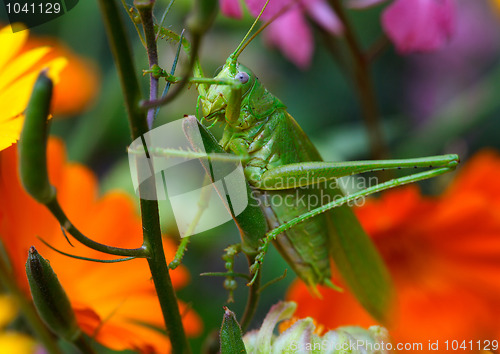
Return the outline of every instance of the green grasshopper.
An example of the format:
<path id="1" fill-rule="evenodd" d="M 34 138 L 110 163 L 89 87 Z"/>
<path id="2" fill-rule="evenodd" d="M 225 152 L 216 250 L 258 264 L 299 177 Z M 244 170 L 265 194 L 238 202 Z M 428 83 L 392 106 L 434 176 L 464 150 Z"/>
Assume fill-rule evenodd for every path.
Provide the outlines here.
<path id="1" fill-rule="evenodd" d="M 460 160 L 456 154 L 406 160 L 362 161 L 348 162 L 323 162 L 316 148 L 287 110 L 285 105 L 264 87 L 251 70 L 237 61 L 239 56 L 255 35 L 245 43 L 254 26 L 250 30 L 215 78 L 203 78 L 201 69 L 195 64 L 195 76 L 189 81 L 198 85 L 199 95 L 197 109 L 202 121 L 225 124 L 219 149 L 238 155 L 243 163 L 245 176 L 252 189 L 252 198 L 257 200 L 267 222 L 267 233 L 252 235 L 261 239 L 260 246 L 242 240 L 247 246 L 245 253 L 251 253 L 255 262 L 250 268 L 253 278 L 250 285 L 256 278 L 269 245 L 272 242 L 297 275 L 315 292 L 317 285 L 335 286 L 331 283 L 330 256 L 334 260 L 338 270 L 346 283 L 361 303 L 378 319 L 382 319 L 391 297 L 391 284 L 389 275 L 377 251 L 347 203 L 385 189 L 437 176 L 454 170 Z M 417 167 L 432 168 L 426 171 L 386 182 L 346 196 L 335 182 L 336 178 L 371 171 Z M 322 206 L 303 205 L 297 201 L 304 196 L 319 200 L 330 199 Z M 156 67 L 152 72 L 172 83 L 182 80 Z M 286 205 L 273 203 L 275 199 L 292 201 Z M 178 40 L 172 33 L 165 29 L 163 34 Z M 330 181 L 330 186 L 323 185 L 324 181 Z M 250 235 L 250 230 L 241 235 Z"/>

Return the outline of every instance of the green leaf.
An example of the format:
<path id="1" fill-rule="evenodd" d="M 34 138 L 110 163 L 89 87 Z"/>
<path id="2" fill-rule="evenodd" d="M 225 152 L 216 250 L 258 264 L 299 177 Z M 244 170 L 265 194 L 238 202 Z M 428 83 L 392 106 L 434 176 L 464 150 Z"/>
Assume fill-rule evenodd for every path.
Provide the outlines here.
<path id="1" fill-rule="evenodd" d="M 336 231 L 331 234 L 330 241 L 331 253 L 336 265 L 344 280 L 361 305 L 377 320 L 382 323 L 387 322 L 389 307 L 393 299 L 393 288 L 390 276 L 380 255 L 369 237 L 364 231 L 352 210 L 345 205 L 331 212 L 333 226 Z"/>
<path id="2" fill-rule="evenodd" d="M 220 333 L 220 350 L 221 354 L 246 353 L 245 346 L 242 337 L 242 332 L 240 326 L 237 321 L 234 313 L 230 311 L 227 307 L 224 307 L 225 312 L 224 315 Z"/>

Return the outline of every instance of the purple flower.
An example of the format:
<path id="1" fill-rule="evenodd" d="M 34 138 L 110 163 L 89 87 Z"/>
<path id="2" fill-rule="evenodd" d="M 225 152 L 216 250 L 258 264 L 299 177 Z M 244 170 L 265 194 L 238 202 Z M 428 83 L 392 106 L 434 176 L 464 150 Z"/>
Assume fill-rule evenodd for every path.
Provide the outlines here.
<path id="1" fill-rule="evenodd" d="M 397 49 L 400 53 L 406 53 L 422 51 L 432 51 L 438 49 L 450 39 L 454 29 L 454 0 L 396 0 L 382 13 L 382 25 L 386 33 L 395 45 Z"/>
<path id="2" fill-rule="evenodd" d="M 434 116 L 458 95 L 474 86 L 496 62 L 500 51 L 500 34 L 497 14 L 492 10 L 490 2 L 463 0 L 456 0 L 456 13 L 457 23 L 454 36 L 444 50 L 438 50 L 428 55 L 413 55 L 408 58 L 406 83 L 410 113 L 420 123 Z M 475 103 L 470 103 L 467 107 L 473 112 Z M 483 102 L 479 98 L 477 102 Z"/>

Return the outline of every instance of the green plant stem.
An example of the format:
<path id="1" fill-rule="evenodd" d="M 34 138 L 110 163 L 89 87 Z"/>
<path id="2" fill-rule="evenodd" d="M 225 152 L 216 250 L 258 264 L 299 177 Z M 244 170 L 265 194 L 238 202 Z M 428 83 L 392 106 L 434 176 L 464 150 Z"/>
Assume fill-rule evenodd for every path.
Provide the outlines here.
<path id="1" fill-rule="evenodd" d="M 339 0 L 329 0 L 332 7 L 336 12 L 344 27 L 344 33 L 348 48 L 352 56 L 354 64 L 354 80 L 359 98 L 362 106 L 364 120 L 367 128 L 372 154 L 374 159 L 387 159 L 389 154 L 385 143 L 383 137 L 379 122 L 379 115 L 377 103 L 370 72 L 369 63 L 362 50 L 355 35 L 352 27 L 345 13 L 342 5 Z"/>
<path id="2" fill-rule="evenodd" d="M 89 342 L 82 333 L 78 338 L 73 341 L 73 344 L 78 348 L 79 348 L 82 353 L 89 354 L 95 354 L 96 352 Z"/>
<path id="3" fill-rule="evenodd" d="M 139 87 L 139 85 L 135 70 L 135 66 L 132 60 L 132 54 L 126 33 L 118 9 L 114 0 L 99 0 L 99 2 L 105 25 L 108 38 L 110 44 L 124 96 L 124 101 L 132 130 L 131 134 L 134 139 L 140 136 L 147 131 L 147 128 L 144 111 L 140 109 L 138 104 L 142 97 Z"/>
<path id="4" fill-rule="evenodd" d="M 243 332 L 247 330 L 256 311 L 260 296 L 261 271 L 259 271 L 257 277 L 251 286 L 250 285 L 249 293 L 244 313 L 240 321 L 240 325 Z M 255 257 L 248 257 L 249 266 L 255 262 Z"/>
<path id="5" fill-rule="evenodd" d="M 173 287 L 169 273 L 169 269 L 166 261 L 163 249 L 158 210 L 158 205 L 156 201 L 146 200 L 141 200 L 141 210 L 143 217 L 143 222 L 144 236 L 147 247 L 151 252 L 148 262 L 155 287 L 156 288 L 162 309 L 163 315 L 166 321 L 167 328 L 174 353 L 190 353 L 190 348 L 184 330 L 182 323 L 175 291 Z"/>
<path id="6" fill-rule="evenodd" d="M 389 46 L 390 42 L 386 35 L 382 34 L 378 39 L 373 42 L 373 43 L 366 51 L 365 57 L 367 62 L 370 63 L 372 62 L 379 57 L 382 52 Z"/>
<path id="7" fill-rule="evenodd" d="M 134 18 L 133 8 L 129 8 L 126 2 L 126 0 L 121 0 L 121 1 L 123 7 L 127 13 L 136 30 L 137 33 L 143 46 L 146 48 L 146 44 L 138 25 Z"/>
<path id="8" fill-rule="evenodd" d="M 12 274 L 8 270 L 4 259 L 0 259 L 0 283 L 5 286 L 10 293 L 16 298 L 22 313 L 38 338 L 48 352 L 52 354 L 62 354 L 62 352 L 58 346 L 56 338 L 51 334 L 36 312 L 36 310 L 32 304 L 18 286 Z"/>
<path id="9" fill-rule="evenodd" d="M 158 65 L 158 55 L 156 37 L 156 33 L 154 29 L 153 11 L 154 0 L 135 0 L 134 5 L 138 10 L 141 17 L 146 43 L 149 64 L 150 70 L 154 65 Z M 158 78 L 151 73 L 150 74 L 150 93 L 149 100 L 153 101 L 157 99 L 158 91 Z M 147 113 L 147 121 L 149 129 L 151 129 L 153 125 L 155 114 L 155 108 L 150 108 Z"/>
<path id="10" fill-rule="evenodd" d="M 99 243 L 87 237 L 78 230 L 70 221 L 65 214 L 56 197 L 55 197 L 45 205 L 59 222 L 62 227 L 66 230 L 79 242 L 90 248 L 107 254 L 129 257 L 136 257 L 143 258 L 147 256 L 147 252 L 144 246 L 138 248 L 132 249 L 118 248 Z"/>
<path id="11" fill-rule="evenodd" d="M 173 353 L 183 353 L 190 352 L 189 346 L 182 323 L 176 296 L 171 280 L 163 249 L 159 218 L 158 204 L 156 200 L 148 200 L 140 199 L 144 245 L 149 252 L 148 263 L 155 286 L 172 347 Z M 132 54 L 120 16 L 115 1 L 105 0 L 99 0 L 101 10 L 120 79 L 127 109 L 129 122 L 131 129 L 132 139 L 140 138 L 148 129 L 145 113 L 139 107 L 141 95 L 134 65 L 132 59 Z M 141 186 L 138 193 L 142 193 Z"/>

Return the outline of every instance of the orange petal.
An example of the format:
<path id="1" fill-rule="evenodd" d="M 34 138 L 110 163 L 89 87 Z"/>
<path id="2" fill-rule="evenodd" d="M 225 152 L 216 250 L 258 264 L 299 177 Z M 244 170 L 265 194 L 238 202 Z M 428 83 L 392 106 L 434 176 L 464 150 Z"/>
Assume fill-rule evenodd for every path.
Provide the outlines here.
<path id="1" fill-rule="evenodd" d="M 0 194 L 2 198 L 0 205 L 0 236 L 5 244 L 20 283 L 27 290 L 24 266 L 29 246 L 36 245 L 42 255 L 49 260 L 77 312 L 78 320 L 85 332 L 91 335 L 98 330 L 97 341 L 116 349 L 136 349 L 145 352 L 166 352 L 169 347 L 167 337 L 134 321 L 139 321 L 163 328 L 163 319 L 146 260 L 140 259 L 122 263 L 106 264 L 70 259 L 44 246 L 36 239 L 37 235 L 69 253 L 100 258 L 104 256 L 73 241 L 75 248 L 68 245 L 55 218 L 41 205 L 32 200 L 23 190 L 18 177 L 16 146 L 0 152 Z M 138 247 L 142 240 L 142 229 L 140 220 L 129 197 L 122 193 L 112 192 L 100 198 L 97 194 L 97 182 L 95 176 L 86 167 L 67 163 L 63 145 L 59 140 L 50 139 L 48 145 L 48 168 L 51 181 L 58 192 L 61 203 L 74 224 L 85 233 L 99 242 L 112 244 L 119 247 Z M 191 309 L 183 319 L 188 335 L 198 334 L 201 330 L 201 320 Z M 183 286 L 189 279 L 189 274 L 183 266 L 170 273 L 175 287 Z M 164 250 L 170 257 L 175 251 L 175 246 L 171 240 L 165 239 Z M 104 258 L 117 258 L 105 254 Z M 185 305 L 179 304 L 184 311 Z"/>
<path id="2" fill-rule="evenodd" d="M 54 90 L 53 105 L 53 111 L 55 115 L 72 115 L 89 108 L 91 103 L 97 95 L 99 86 L 99 75 L 97 67 L 89 60 L 81 56 L 77 55 L 70 49 L 62 43 L 50 38 L 43 38 L 31 37 L 23 49 L 24 50 L 43 45 L 49 45 L 53 50 L 43 58 L 42 64 L 47 62 L 57 56 L 64 57 L 68 60 L 68 64 L 61 73 L 61 78 Z"/>

